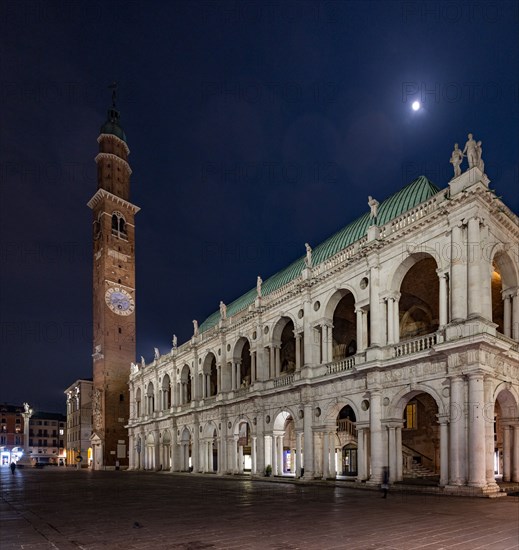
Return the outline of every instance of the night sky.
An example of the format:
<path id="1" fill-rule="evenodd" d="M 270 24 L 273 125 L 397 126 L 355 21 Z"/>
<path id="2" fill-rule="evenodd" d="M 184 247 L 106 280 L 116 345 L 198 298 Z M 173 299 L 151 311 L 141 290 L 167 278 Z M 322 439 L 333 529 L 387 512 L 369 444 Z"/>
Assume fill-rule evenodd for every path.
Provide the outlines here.
<path id="1" fill-rule="evenodd" d="M 1 2 L 0 33 L 0 244 L 1 266 L 0 291 L 0 402 L 28 402 L 37 410 L 64 411 L 64 390 L 77 379 L 92 377 L 92 304 L 91 211 L 86 204 L 96 190 L 96 140 L 111 100 L 110 82 L 119 82 L 117 103 L 131 152 L 132 181 L 131 200 L 143 210 L 137 215 L 137 356 L 151 360 L 155 345 L 164 353 L 170 350 L 173 332 L 181 344 L 192 335 L 192 318 L 201 322 L 223 302 L 229 303 L 254 286 L 259 273 L 264 280 L 303 254 L 305 241 L 314 246 L 367 210 L 367 194 L 381 201 L 423 173 L 439 187 L 446 187 L 453 170 L 448 161 L 455 141 L 464 146 L 468 131 L 482 141 L 486 171 L 495 190 L 515 212 L 519 212 L 518 173 L 519 72 L 518 2 L 321 1 L 205 2 L 44 2 L 18 0 Z M 420 112 L 410 109 L 413 100 L 423 101 Z"/>

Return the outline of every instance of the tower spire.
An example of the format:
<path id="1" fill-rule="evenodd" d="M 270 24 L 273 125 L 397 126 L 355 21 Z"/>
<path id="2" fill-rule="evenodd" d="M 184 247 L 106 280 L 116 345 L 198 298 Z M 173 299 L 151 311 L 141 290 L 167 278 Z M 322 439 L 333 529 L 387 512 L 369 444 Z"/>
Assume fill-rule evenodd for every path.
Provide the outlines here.
<path id="1" fill-rule="evenodd" d="M 120 121 L 120 113 L 117 109 L 116 104 L 118 83 L 114 81 L 114 82 L 107 87 L 112 90 L 112 104 L 108 111 L 107 116 L 107 120 L 101 128 L 101 134 L 109 134 L 114 135 L 126 142 L 126 136 L 121 126 Z"/>

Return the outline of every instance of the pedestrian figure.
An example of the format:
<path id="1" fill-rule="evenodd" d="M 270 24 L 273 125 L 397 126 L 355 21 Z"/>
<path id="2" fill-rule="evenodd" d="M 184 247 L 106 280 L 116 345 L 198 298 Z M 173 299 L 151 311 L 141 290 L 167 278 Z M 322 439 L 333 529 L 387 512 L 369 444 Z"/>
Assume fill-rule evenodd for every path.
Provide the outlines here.
<path id="1" fill-rule="evenodd" d="M 16 466 L 15 462 L 13 460 L 10 465 L 10 468 L 13 476 L 15 474 Z"/>
<path id="2" fill-rule="evenodd" d="M 383 492 L 383 494 L 382 498 L 386 499 L 387 497 L 388 492 L 389 488 L 389 471 L 387 467 L 383 467 L 383 472 L 381 488 Z"/>

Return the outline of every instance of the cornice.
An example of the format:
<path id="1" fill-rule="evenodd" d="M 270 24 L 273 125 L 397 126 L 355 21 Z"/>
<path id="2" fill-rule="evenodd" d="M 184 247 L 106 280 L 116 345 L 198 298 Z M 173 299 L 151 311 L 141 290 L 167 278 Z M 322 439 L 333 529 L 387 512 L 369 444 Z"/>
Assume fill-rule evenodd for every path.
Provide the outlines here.
<path id="1" fill-rule="evenodd" d="M 121 206 L 123 206 L 135 214 L 140 211 L 140 208 L 133 204 L 111 193 L 104 189 L 98 189 L 94 196 L 90 200 L 86 205 L 92 209 L 105 199 L 107 199 Z"/>

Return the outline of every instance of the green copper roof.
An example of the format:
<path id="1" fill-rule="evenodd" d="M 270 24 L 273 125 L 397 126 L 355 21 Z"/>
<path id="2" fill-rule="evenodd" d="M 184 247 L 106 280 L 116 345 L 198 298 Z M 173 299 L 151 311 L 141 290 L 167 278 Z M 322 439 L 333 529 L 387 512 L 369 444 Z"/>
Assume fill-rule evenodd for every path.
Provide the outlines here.
<path id="1" fill-rule="evenodd" d="M 378 208 L 377 224 L 382 226 L 397 217 L 438 193 L 441 190 L 424 176 L 420 176 L 402 189 L 382 202 Z M 317 266 L 366 235 L 370 222 L 370 213 L 368 212 L 330 237 L 312 250 L 312 264 Z M 266 296 L 298 277 L 305 266 L 305 256 L 302 256 L 285 268 L 264 281 L 262 285 L 262 295 Z M 227 306 L 227 316 L 231 317 L 246 308 L 254 302 L 257 295 L 255 287 L 228 305 Z M 200 326 L 200 332 L 206 331 L 219 323 L 221 313 L 217 311 L 209 316 Z"/>
<path id="2" fill-rule="evenodd" d="M 113 107 L 108 110 L 107 119 L 101 128 L 100 133 L 103 134 L 109 134 L 114 135 L 120 139 L 126 142 L 126 137 L 124 131 L 120 125 L 120 113 Z"/>

